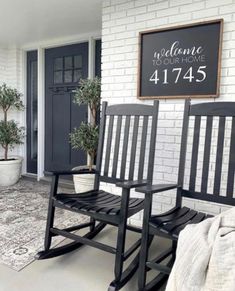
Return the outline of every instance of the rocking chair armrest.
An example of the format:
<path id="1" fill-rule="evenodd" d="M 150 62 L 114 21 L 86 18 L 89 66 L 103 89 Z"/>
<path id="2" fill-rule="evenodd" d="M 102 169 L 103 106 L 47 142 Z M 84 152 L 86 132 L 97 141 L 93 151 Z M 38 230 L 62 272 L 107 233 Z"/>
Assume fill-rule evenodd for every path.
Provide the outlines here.
<path id="1" fill-rule="evenodd" d="M 128 180 L 130 181 L 125 181 L 116 183 L 116 186 L 119 187 L 126 189 L 138 188 L 139 187 L 147 185 L 148 181 L 146 180 L 134 180 L 136 181 Z"/>
<path id="2" fill-rule="evenodd" d="M 75 175 L 84 174 L 99 174 L 99 172 L 94 169 L 90 170 L 85 168 L 85 169 L 74 170 L 62 171 L 56 171 L 48 172 L 45 174 L 53 176 L 54 174 L 54 176 L 67 175 L 72 175 L 77 174 Z"/>
<path id="3" fill-rule="evenodd" d="M 177 184 L 156 184 L 154 185 L 148 185 L 141 187 L 140 187 L 135 191 L 142 193 L 148 194 L 152 194 L 161 192 L 177 188 L 180 186 Z"/>

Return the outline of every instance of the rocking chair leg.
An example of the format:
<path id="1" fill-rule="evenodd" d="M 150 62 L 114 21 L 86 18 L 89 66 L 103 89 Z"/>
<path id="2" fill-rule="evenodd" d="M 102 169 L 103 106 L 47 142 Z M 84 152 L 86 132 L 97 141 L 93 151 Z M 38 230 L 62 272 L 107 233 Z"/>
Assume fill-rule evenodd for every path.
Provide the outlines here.
<path id="1" fill-rule="evenodd" d="M 143 291 L 145 287 L 146 283 L 147 269 L 146 264 L 148 257 L 148 250 L 151 243 L 154 237 L 149 235 L 149 218 L 151 213 L 152 203 L 152 195 L 146 195 L 145 198 L 145 206 L 143 222 L 142 239 L 141 245 L 140 258 L 138 280 L 138 289 L 139 291 Z"/>
<path id="2" fill-rule="evenodd" d="M 138 285 L 139 289 L 137 290 L 141 291 L 144 290 L 145 284 L 146 286 L 146 281 L 147 273 L 148 269 L 146 265 L 146 262 L 148 258 L 148 250 L 151 243 L 150 242 L 152 241 L 153 237 L 149 236 L 146 240 L 145 238 L 143 242 L 142 240 L 142 244 L 140 254 L 140 259 L 139 268 L 138 273 L 139 271 L 138 280 Z"/>
<path id="3" fill-rule="evenodd" d="M 91 217 L 90 220 L 91 224 L 92 223 L 90 227 L 90 232 L 93 232 L 95 228 L 95 223 L 96 223 L 95 219 Z"/>
<path id="4" fill-rule="evenodd" d="M 49 201 L 48 212 L 46 230 L 45 239 L 44 244 L 45 250 L 49 250 L 51 245 L 52 236 L 50 232 L 50 230 L 53 226 L 54 220 L 55 207 L 53 205 L 53 198 L 56 194 L 58 186 L 58 176 L 53 176 L 51 191 Z"/>
<path id="5" fill-rule="evenodd" d="M 126 230 L 126 221 L 123 221 L 119 227 L 118 233 L 117 246 L 117 250 L 115 266 L 115 277 L 118 282 L 121 278 L 123 266 L 124 261 L 123 258 L 124 250 L 125 246 Z"/>
<path id="6" fill-rule="evenodd" d="M 54 218 L 55 208 L 51 205 L 48 211 L 48 215 L 47 222 L 45 238 L 44 244 L 45 250 L 49 250 L 51 245 L 52 237 L 52 236 L 50 232 L 50 228 L 54 227 L 53 226 Z"/>
<path id="7" fill-rule="evenodd" d="M 115 291 L 119 290 L 118 284 L 121 280 L 123 270 L 124 258 L 125 244 L 126 236 L 127 216 L 128 207 L 129 201 L 129 190 L 123 189 L 122 198 L 121 210 L 120 217 L 120 223 L 118 229 L 117 244 L 117 248 L 115 262 L 114 275 L 115 273 L 115 279 L 110 285 L 108 290 L 111 291 Z"/>
<path id="8" fill-rule="evenodd" d="M 123 269 L 124 258 L 123 258 L 125 246 L 126 230 L 126 220 L 123 220 L 121 224 L 119 225 L 117 243 L 117 250 L 115 262 L 115 269 L 114 271 L 115 275 L 115 279 L 111 284 L 109 287 L 108 291 L 115 291 L 119 290 L 118 285 L 118 284 L 121 280 L 122 273 Z"/>
<path id="9" fill-rule="evenodd" d="M 172 241 L 172 246 L 173 252 L 172 257 L 174 261 L 176 257 L 176 256 L 177 242 L 178 241 Z"/>

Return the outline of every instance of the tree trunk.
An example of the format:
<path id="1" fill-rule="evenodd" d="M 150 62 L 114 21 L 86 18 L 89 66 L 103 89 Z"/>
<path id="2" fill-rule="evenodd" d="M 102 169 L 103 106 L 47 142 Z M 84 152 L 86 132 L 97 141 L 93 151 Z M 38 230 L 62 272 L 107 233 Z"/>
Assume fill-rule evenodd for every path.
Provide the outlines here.
<path id="1" fill-rule="evenodd" d="M 4 159 L 7 160 L 8 158 L 8 143 L 4 149 L 5 150 L 4 153 Z M 4 113 L 4 123 L 7 124 L 7 110 L 5 110 Z"/>
<path id="2" fill-rule="evenodd" d="M 5 110 L 4 113 L 4 122 L 7 123 L 7 110 Z"/>
<path id="3" fill-rule="evenodd" d="M 96 108 L 91 106 L 90 107 L 91 118 L 90 123 L 93 127 L 94 126 L 96 125 Z"/>
<path id="4" fill-rule="evenodd" d="M 88 163 L 89 171 L 92 171 L 92 166 L 93 168 L 95 155 L 94 153 L 90 153 L 89 156 L 89 162 Z"/>
<path id="5" fill-rule="evenodd" d="M 8 158 L 8 145 L 6 145 L 4 155 L 4 159 L 7 160 Z"/>
<path id="6" fill-rule="evenodd" d="M 89 160 L 88 162 L 89 172 L 90 170 L 91 172 L 93 163 L 91 155 L 89 155 Z"/>

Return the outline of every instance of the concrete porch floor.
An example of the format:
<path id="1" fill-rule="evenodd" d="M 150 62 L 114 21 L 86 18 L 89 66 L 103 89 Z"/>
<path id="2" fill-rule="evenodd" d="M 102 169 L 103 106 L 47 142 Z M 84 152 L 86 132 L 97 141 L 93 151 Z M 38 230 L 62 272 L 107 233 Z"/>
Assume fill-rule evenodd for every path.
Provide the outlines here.
<path id="1" fill-rule="evenodd" d="M 82 249 L 66 255 L 57 258 L 41 261 L 35 261 L 20 272 L 16 272 L 5 266 L 0 265 L 0 291 L 77 291 L 106 291 L 110 283 L 113 279 L 114 256 L 110 254 L 85 245 Z M 103 233 L 97 236 L 97 240 L 115 246 L 116 228 L 112 227 L 108 227 Z M 154 241 L 151 251 L 155 255 L 170 245 L 166 240 L 159 239 L 158 242 Z M 122 290 L 125 291 L 137 291 L 137 273 L 132 279 Z M 128 232 L 127 239 L 127 245 L 134 243 L 139 235 L 132 232 Z"/>

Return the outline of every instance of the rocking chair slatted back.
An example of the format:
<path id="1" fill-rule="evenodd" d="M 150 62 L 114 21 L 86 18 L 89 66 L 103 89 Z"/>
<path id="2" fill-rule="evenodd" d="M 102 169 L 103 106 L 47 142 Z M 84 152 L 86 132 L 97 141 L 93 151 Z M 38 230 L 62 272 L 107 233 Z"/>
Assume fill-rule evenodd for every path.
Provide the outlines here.
<path id="1" fill-rule="evenodd" d="M 147 130 L 148 122 L 148 116 L 144 116 L 143 124 L 142 135 L 142 139 L 140 151 L 139 164 L 138 175 L 138 179 L 142 179 L 143 175 L 143 169 L 145 153 L 146 145 Z"/>
<path id="2" fill-rule="evenodd" d="M 231 140 L 229 156 L 229 163 L 228 172 L 227 189 L 227 197 L 232 198 L 233 196 L 234 186 L 234 182 L 235 164 L 235 157 L 234 153 L 235 145 L 235 117 L 233 117 L 232 120 L 231 136 Z"/>
<path id="3" fill-rule="evenodd" d="M 201 191 L 202 193 L 206 193 L 208 184 L 209 164 L 209 161 L 211 145 L 212 133 L 212 126 L 213 120 L 212 116 L 208 116 L 207 118 L 206 129 L 205 144 L 204 151 L 203 170 L 202 174 L 204 178 L 202 180 L 201 187 Z"/>
<path id="4" fill-rule="evenodd" d="M 157 124 L 158 106 L 159 102 L 154 100 L 154 106 L 134 104 L 111 105 L 108 108 L 106 102 L 103 102 L 102 109 L 102 117 L 100 129 L 100 137 L 97 156 L 97 169 L 101 175 L 96 177 L 96 186 L 98 188 L 99 180 L 110 183 L 115 183 L 119 181 L 132 180 L 136 179 L 141 180 L 145 178 L 151 183 L 153 172 L 155 149 Z M 150 139 L 148 148 L 146 146 L 148 137 Z M 151 128 L 151 132 L 147 131 Z"/>
<path id="5" fill-rule="evenodd" d="M 189 191 L 194 191 L 195 189 L 195 183 L 197 166 L 198 158 L 198 151 L 199 143 L 200 131 L 201 117 L 196 115 L 194 128 L 193 145 L 192 152 L 191 167 L 190 180 L 189 187 Z"/>
<path id="6" fill-rule="evenodd" d="M 182 134 L 180 158 L 178 184 L 183 187 L 177 190 L 177 205 L 181 206 L 183 196 L 196 199 L 214 202 L 231 205 L 235 205 L 234 188 L 235 158 L 235 106 L 234 102 L 220 102 L 191 105 L 190 100 L 186 100 Z M 194 123 L 192 139 L 192 145 L 191 163 L 189 173 L 189 183 L 188 190 L 184 184 L 185 177 L 185 170 L 187 149 L 188 145 L 189 125 L 190 118 L 194 118 Z M 211 194 L 208 190 L 208 181 L 211 181 L 212 187 Z M 212 165 L 212 153 L 216 154 L 214 164 Z M 203 155 L 201 168 L 199 162 L 201 153 Z M 202 125 L 203 118 L 206 119 L 205 128 Z M 197 182 L 199 182 L 200 190 L 196 190 Z M 229 138 L 225 137 L 226 131 L 229 131 Z M 227 155 L 225 146 L 230 147 Z M 231 129 L 227 128 L 230 121 Z M 212 144 L 213 138 L 217 140 Z M 199 150 L 200 147 L 204 147 L 202 151 Z M 218 118 L 218 126 L 215 125 Z M 197 173 L 201 171 L 201 177 Z M 210 175 L 213 171 L 214 176 Z M 204 136 L 201 132 L 205 132 Z M 226 176 L 226 183 L 224 180 Z"/>
<path id="7" fill-rule="evenodd" d="M 116 137 L 115 142 L 114 156 L 113 160 L 112 177 L 116 177 L 117 171 L 118 158 L 119 150 L 120 141 L 121 131 L 122 121 L 122 117 L 120 116 L 118 116 L 117 125 Z"/>
<path id="8" fill-rule="evenodd" d="M 221 180 L 222 165 L 223 155 L 224 141 L 225 123 L 225 117 L 221 117 L 220 115 L 219 120 L 219 126 L 217 144 L 216 163 L 214 181 L 214 195 L 218 196 L 220 192 Z"/>
<path id="9" fill-rule="evenodd" d="M 132 162 L 130 166 L 129 173 L 129 180 L 133 180 L 134 176 L 134 170 L 136 155 L 136 150 L 138 134 L 139 118 L 139 116 L 135 116 L 134 121 L 133 134 L 132 141 L 131 156 L 130 158 Z"/>
<path id="10" fill-rule="evenodd" d="M 123 180 L 125 179 L 126 164 L 127 154 L 128 144 L 129 140 L 130 122 L 130 116 L 126 116 L 126 119 L 124 133 L 123 147 L 122 151 L 121 166 L 120 179 Z"/>

